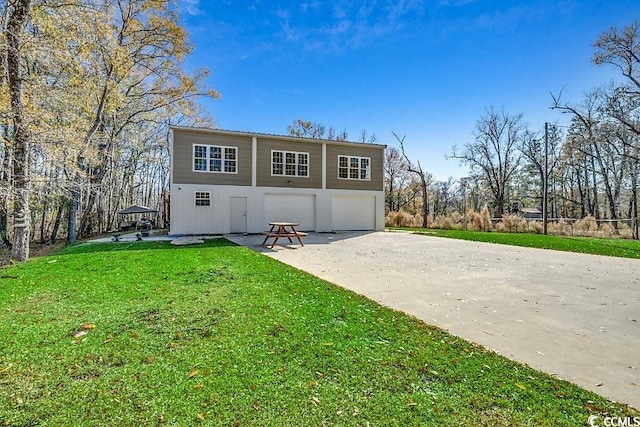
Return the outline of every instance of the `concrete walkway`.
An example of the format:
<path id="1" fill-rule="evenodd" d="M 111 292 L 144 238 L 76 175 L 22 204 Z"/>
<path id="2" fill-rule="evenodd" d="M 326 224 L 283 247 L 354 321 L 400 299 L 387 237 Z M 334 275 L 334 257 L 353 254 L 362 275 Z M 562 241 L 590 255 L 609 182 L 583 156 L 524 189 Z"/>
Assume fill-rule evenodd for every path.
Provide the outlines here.
<path id="1" fill-rule="evenodd" d="M 640 261 L 633 260 L 481 243 L 393 232 L 365 233 L 311 234 L 304 240 L 305 246 L 277 246 L 272 250 L 260 246 L 262 236 L 225 236 L 234 242 L 251 247 L 267 255 L 375 300 L 382 304 L 408 313 L 470 341 L 481 344 L 505 356 L 565 379 L 604 396 L 640 408 Z"/>
<path id="2" fill-rule="evenodd" d="M 188 245 L 202 243 L 206 240 L 209 239 L 221 238 L 221 236 L 205 235 L 173 235 L 161 234 L 153 235 L 142 238 L 142 241 L 171 241 L 172 244 L 177 246 L 184 245 Z M 119 242 L 134 242 L 138 241 L 138 231 L 119 235 Z M 109 236 L 90 240 L 89 243 L 107 243 L 115 241 Z"/>

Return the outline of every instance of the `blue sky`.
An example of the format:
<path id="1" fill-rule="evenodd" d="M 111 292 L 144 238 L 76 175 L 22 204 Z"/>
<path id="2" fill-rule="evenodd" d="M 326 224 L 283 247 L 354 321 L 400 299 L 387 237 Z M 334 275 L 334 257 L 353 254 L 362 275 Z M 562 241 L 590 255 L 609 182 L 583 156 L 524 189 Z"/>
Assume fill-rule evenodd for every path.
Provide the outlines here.
<path id="1" fill-rule="evenodd" d="M 347 131 L 350 139 L 357 139 L 363 129 L 376 135 L 380 143 L 397 146 L 391 130 L 406 137 L 407 154 L 440 180 L 467 175 L 466 168 L 444 157 L 453 147 L 472 140 L 475 123 L 491 105 L 512 114 L 523 113 L 531 129 L 542 129 L 545 121 L 565 123 L 568 118 L 549 108 L 552 93 L 563 91 L 563 99 L 579 103 L 584 92 L 617 77 L 613 68 L 595 66 L 590 61 L 593 51 L 592 44 L 598 34 L 613 26 L 622 27 L 640 18 L 640 1 L 542 0 L 516 1 L 497 0 L 313 1 L 230 1 L 180 0 L 183 20 L 195 49 L 187 62 L 189 69 L 204 66 L 212 71 L 208 83 L 222 94 L 222 100 L 204 103 L 220 128 L 267 133 L 286 134 L 287 125 L 300 118 Z"/>

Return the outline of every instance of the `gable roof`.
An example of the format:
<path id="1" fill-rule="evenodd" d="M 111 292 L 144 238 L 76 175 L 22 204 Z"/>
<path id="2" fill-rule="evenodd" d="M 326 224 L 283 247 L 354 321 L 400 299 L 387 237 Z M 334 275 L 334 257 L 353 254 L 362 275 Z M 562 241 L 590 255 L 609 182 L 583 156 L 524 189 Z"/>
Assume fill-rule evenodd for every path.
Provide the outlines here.
<path id="1" fill-rule="evenodd" d="M 119 215 L 131 214 L 142 213 L 157 213 L 158 211 L 154 209 L 144 206 L 136 205 L 134 205 L 118 212 Z"/>

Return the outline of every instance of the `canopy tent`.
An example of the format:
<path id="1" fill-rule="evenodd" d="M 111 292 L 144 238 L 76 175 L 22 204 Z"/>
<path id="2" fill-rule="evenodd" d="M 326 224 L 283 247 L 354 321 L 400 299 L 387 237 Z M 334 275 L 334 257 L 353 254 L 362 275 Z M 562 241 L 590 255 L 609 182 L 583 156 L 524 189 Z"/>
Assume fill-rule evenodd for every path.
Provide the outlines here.
<path id="1" fill-rule="evenodd" d="M 158 211 L 145 206 L 134 205 L 118 212 L 119 215 L 135 214 L 154 213 L 158 213 Z"/>
<path id="2" fill-rule="evenodd" d="M 131 229 L 136 229 L 149 230 L 155 227 L 156 222 L 149 217 L 155 216 L 151 214 L 157 214 L 159 211 L 145 206 L 134 205 L 117 212 L 121 217 L 118 227 L 120 231 L 125 231 Z M 138 220 L 125 220 L 132 218 L 128 215 L 132 215 L 135 219 L 137 214 L 143 214 L 142 218 Z M 148 217 L 144 214 L 148 214 Z"/>

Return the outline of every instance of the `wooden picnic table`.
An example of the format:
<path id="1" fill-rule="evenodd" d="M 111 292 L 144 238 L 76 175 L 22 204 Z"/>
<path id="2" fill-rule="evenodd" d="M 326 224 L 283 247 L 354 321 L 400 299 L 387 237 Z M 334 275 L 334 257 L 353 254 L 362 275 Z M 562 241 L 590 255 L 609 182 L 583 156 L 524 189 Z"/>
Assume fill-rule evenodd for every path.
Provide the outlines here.
<path id="1" fill-rule="evenodd" d="M 307 233 L 300 232 L 295 228 L 300 225 L 298 223 L 282 222 L 272 222 L 268 224 L 271 226 L 270 230 L 266 234 L 265 238 L 262 245 L 268 247 L 273 248 L 279 239 L 285 237 L 289 240 L 290 243 L 294 243 L 293 242 L 292 238 L 296 238 L 301 246 L 305 246 L 303 245 L 301 237 L 307 236 Z M 270 246 L 267 242 L 270 237 L 274 239 Z"/>

